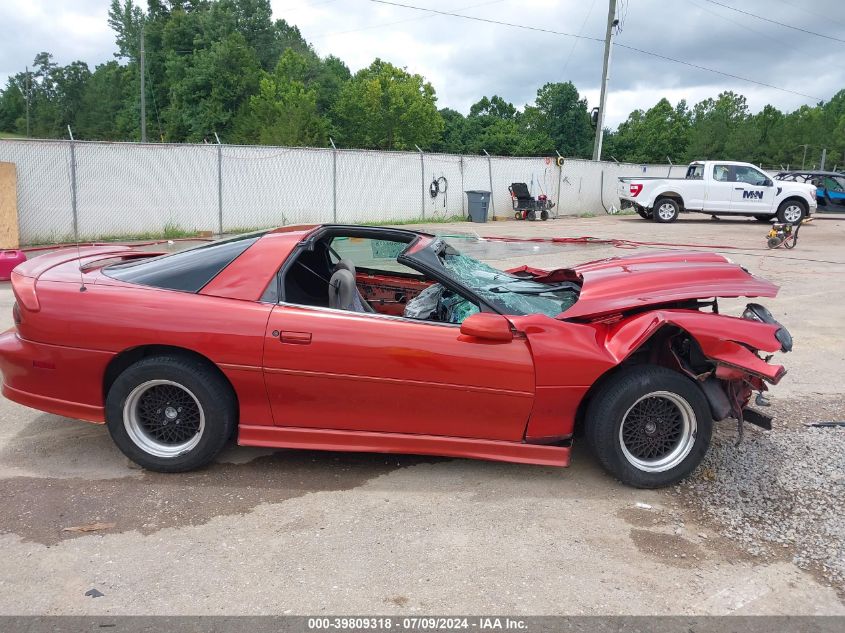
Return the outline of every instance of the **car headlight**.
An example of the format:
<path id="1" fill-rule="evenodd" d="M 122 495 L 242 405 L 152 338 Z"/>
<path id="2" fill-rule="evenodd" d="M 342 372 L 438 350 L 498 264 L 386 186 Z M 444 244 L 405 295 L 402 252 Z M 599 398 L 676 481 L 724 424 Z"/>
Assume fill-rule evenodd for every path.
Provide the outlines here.
<path id="1" fill-rule="evenodd" d="M 775 332 L 775 337 L 781 344 L 781 351 L 788 352 L 792 350 L 793 344 L 793 340 L 788 330 L 774 318 L 770 311 L 762 305 L 754 303 L 748 303 L 742 314 L 742 319 L 752 320 L 764 323 L 776 325 L 780 328 Z"/>

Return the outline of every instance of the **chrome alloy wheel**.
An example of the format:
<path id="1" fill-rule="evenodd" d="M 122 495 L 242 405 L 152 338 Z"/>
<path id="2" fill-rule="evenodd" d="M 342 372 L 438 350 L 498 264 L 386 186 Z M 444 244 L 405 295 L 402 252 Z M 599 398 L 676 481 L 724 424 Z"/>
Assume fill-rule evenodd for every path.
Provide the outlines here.
<path id="1" fill-rule="evenodd" d="M 183 385 L 169 380 L 150 380 L 135 387 L 126 399 L 123 410 L 123 420 L 126 431 L 132 441 L 145 452 L 155 457 L 166 458 L 176 457 L 193 449 L 201 440 L 205 427 L 205 415 L 196 396 Z"/>
<path id="2" fill-rule="evenodd" d="M 667 202 L 662 204 L 658 208 L 657 213 L 660 218 L 665 221 L 670 221 L 675 216 L 676 210 L 673 204 Z"/>
<path id="3" fill-rule="evenodd" d="M 794 224 L 802 218 L 803 214 L 803 208 L 797 204 L 793 203 L 786 207 L 783 212 L 783 216 L 786 221 L 790 223 Z"/>
<path id="4" fill-rule="evenodd" d="M 641 396 L 626 412 L 619 430 L 619 441 L 622 452 L 627 461 L 638 469 L 647 472 L 664 472 L 677 466 L 685 459 L 692 449 L 696 439 L 697 423 L 695 414 L 690 404 L 684 399 L 673 393 L 665 391 L 657 391 Z"/>

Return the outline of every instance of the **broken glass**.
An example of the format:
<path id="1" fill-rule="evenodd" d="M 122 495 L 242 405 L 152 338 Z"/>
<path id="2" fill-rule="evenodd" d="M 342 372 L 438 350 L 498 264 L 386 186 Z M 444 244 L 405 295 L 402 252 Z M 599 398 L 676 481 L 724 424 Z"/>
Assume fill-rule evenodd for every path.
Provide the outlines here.
<path id="1" fill-rule="evenodd" d="M 501 309 L 505 314 L 543 314 L 554 317 L 568 309 L 578 300 L 578 288 L 572 283 L 554 284 L 545 284 L 511 275 L 461 253 L 445 243 L 440 243 L 438 252 L 439 258 L 447 272 L 457 281 L 473 290 L 483 299 Z"/>

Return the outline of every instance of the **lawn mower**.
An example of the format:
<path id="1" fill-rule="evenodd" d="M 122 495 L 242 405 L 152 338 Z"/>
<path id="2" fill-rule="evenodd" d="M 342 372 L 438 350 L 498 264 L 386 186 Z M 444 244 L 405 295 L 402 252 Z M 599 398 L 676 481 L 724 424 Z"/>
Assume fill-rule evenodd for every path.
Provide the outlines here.
<path id="1" fill-rule="evenodd" d="M 512 183 L 508 188 L 511 196 L 515 219 L 534 221 L 538 219 L 545 221 L 549 218 L 549 212 L 555 205 L 545 194 L 541 194 L 535 199 L 530 193 L 526 183 Z"/>

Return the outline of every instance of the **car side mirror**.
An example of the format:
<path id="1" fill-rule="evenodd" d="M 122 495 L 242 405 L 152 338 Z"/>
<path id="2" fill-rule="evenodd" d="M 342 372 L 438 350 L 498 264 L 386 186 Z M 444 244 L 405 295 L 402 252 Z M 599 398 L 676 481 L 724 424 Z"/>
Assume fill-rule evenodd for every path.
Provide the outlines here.
<path id="1" fill-rule="evenodd" d="M 773 182 L 771 179 L 767 179 L 764 184 L 764 186 L 769 187 L 773 186 Z"/>
<path id="2" fill-rule="evenodd" d="M 464 335 L 486 340 L 499 341 L 509 341 L 513 339 L 513 334 L 510 323 L 505 317 L 497 314 L 487 313 L 477 313 L 471 315 L 464 320 L 461 325 L 460 331 Z"/>

